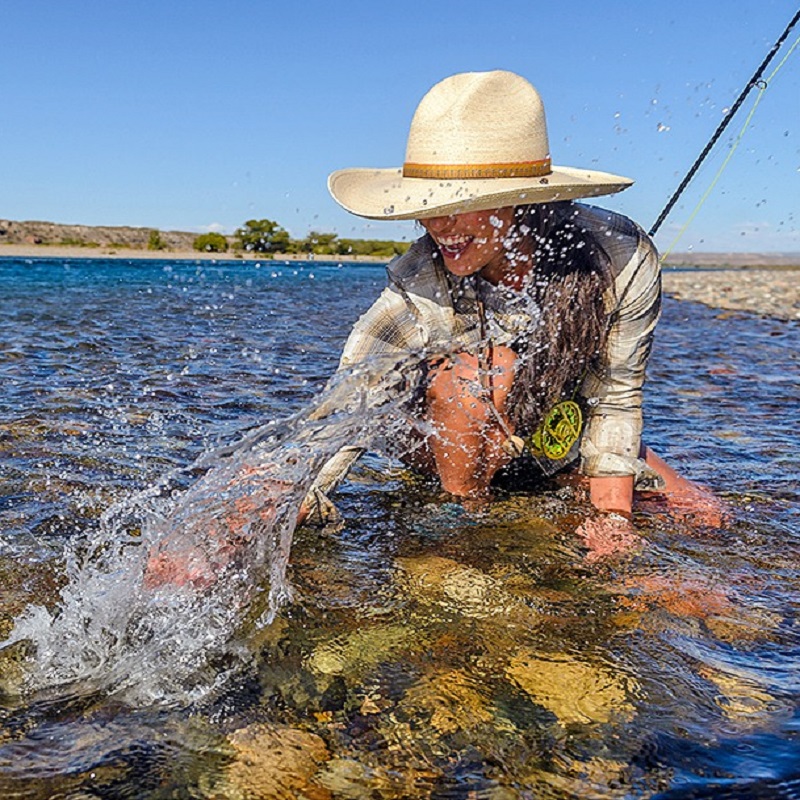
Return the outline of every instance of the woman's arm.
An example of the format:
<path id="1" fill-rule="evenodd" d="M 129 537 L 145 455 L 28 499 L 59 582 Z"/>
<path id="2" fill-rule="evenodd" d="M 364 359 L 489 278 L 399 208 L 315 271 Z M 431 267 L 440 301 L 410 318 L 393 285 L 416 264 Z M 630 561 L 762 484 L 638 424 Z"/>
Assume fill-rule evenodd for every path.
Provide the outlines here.
<path id="1" fill-rule="evenodd" d="M 591 502 L 602 514 L 584 521 L 577 531 L 589 551 L 586 559 L 591 562 L 610 556 L 623 554 L 641 546 L 641 539 L 636 533 L 630 518 L 632 507 L 634 480 L 633 476 L 589 477 L 589 489 Z M 710 491 L 683 477 L 650 449 L 645 447 L 644 455 L 647 465 L 662 478 L 664 485 L 662 491 L 666 498 L 670 513 L 694 523 L 717 528 L 724 524 L 727 514 L 724 504 Z"/>
<path id="2" fill-rule="evenodd" d="M 660 309 L 660 270 L 657 254 L 649 240 L 642 233 L 637 248 L 615 278 L 613 301 L 617 304 L 611 313 L 612 324 L 608 334 L 604 352 L 589 372 L 581 389 L 587 405 L 588 415 L 581 442 L 582 471 L 595 484 L 592 499 L 601 509 L 630 510 L 632 491 L 626 479 L 642 473 L 644 466 L 640 455 L 642 426 L 642 388 L 654 332 Z"/>
<path id="3" fill-rule="evenodd" d="M 660 490 L 665 496 L 671 514 L 697 524 L 720 529 L 729 518 L 730 512 L 725 503 L 709 489 L 682 476 L 649 448 L 645 448 L 645 460 L 648 466 L 661 476 L 665 486 Z"/>

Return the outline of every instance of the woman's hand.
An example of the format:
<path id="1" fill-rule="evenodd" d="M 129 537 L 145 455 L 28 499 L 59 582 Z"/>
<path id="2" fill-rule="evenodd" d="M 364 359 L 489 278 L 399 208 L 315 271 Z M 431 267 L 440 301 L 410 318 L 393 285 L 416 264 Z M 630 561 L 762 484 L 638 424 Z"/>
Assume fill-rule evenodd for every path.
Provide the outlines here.
<path id="1" fill-rule="evenodd" d="M 165 521 L 166 526 L 175 526 L 155 543 L 147 558 L 143 579 L 144 588 L 153 589 L 169 584 L 203 590 L 215 584 L 229 566 L 248 557 L 253 542 L 274 526 L 278 506 L 293 489 L 293 483 L 272 477 L 272 465 L 244 468 L 228 483 L 224 490 L 204 498 L 206 503 L 193 505 L 187 519 L 178 515 Z"/>
<path id="2" fill-rule="evenodd" d="M 704 487 L 696 484 L 691 484 L 683 488 L 667 493 L 657 493 L 651 497 L 644 493 L 637 506 L 643 510 L 654 508 L 658 512 L 665 513 L 694 527 L 701 527 L 721 529 L 729 522 L 731 514 L 730 509 L 723 500 Z"/>
<path id="3" fill-rule="evenodd" d="M 200 590 L 210 587 L 215 581 L 221 564 L 211 562 L 207 554 L 199 547 L 185 547 L 181 550 L 158 549 L 149 555 L 145 569 L 143 586 L 151 591 L 166 585 L 172 585 L 180 587 L 188 585 Z"/>
<path id="4" fill-rule="evenodd" d="M 587 562 L 594 563 L 603 559 L 625 555 L 639 548 L 643 542 L 642 538 L 637 534 L 631 520 L 625 515 L 615 512 L 606 513 L 599 512 L 584 521 L 578 528 L 576 532 L 590 552 L 585 557 Z"/>
<path id="5" fill-rule="evenodd" d="M 665 484 L 662 493 L 666 501 L 668 513 L 691 524 L 721 529 L 729 520 L 730 512 L 723 500 L 714 495 L 710 490 L 683 477 L 668 465 L 649 448 L 645 448 L 645 462 L 661 476 Z"/>

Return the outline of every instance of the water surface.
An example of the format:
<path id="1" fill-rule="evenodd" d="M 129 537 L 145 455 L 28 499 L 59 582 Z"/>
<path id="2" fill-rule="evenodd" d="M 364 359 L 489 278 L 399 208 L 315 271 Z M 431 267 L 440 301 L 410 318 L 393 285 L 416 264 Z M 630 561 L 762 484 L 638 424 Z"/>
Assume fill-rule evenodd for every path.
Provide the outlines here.
<path id="1" fill-rule="evenodd" d="M 297 531 L 286 577 L 294 595 L 276 614 L 264 616 L 256 576 L 268 590 L 273 575 L 240 567 L 210 601 L 185 588 L 163 588 L 156 603 L 133 577 L 142 565 L 141 534 L 107 511 L 115 508 L 175 518 L 219 500 L 197 488 L 204 470 L 189 469 L 198 457 L 274 420 L 276 437 L 264 444 L 279 471 L 301 481 L 307 473 L 289 451 L 307 432 L 302 415 L 334 369 L 347 331 L 385 284 L 382 267 L 316 263 L 60 261 L 0 259 L 0 633 L 41 605 L 32 621 L 70 681 L 34 680 L 28 693 L 16 693 L 37 664 L 20 648 L 1 663 L 6 694 L 0 702 L 0 795 L 11 798 L 318 797 L 346 798 L 795 797 L 800 783 L 798 635 L 800 478 L 797 381 L 800 326 L 667 300 L 650 367 L 646 412 L 647 442 L 689 475 L 712 486 L 731 506 L 731 519 L 722 531 L 673 520 L 657 502 L 638 509 L 636 523 L 647 545 L 626 560 L 590 565 L 573 532 L 586 508 L 581 497 L 558 487 L 503 496 L 487 511 L 471 512 L 439 502 L 436 490 L 378 454 L 365 457 L 336 498 L 347 523 L 340 532 Z"/>

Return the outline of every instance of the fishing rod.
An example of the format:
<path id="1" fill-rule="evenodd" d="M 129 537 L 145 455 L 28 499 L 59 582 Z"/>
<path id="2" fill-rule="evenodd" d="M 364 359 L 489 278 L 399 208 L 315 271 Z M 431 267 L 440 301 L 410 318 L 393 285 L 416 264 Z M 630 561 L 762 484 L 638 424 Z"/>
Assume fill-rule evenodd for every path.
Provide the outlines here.
<path id="1" fill-rule="evenodd" d="M 669 200 L 649 232 L 650 237 L 655 234 L 699 168 L 726 128 L 753 87 L 758 86 L 762 89 L 766 88 L 766 82 L 761 81 L 761 76 L 784 42 L 793 28 L 800 18 L 800 10 L 798 10 L 770 51 L 726 115 L 709 141 Z"/>

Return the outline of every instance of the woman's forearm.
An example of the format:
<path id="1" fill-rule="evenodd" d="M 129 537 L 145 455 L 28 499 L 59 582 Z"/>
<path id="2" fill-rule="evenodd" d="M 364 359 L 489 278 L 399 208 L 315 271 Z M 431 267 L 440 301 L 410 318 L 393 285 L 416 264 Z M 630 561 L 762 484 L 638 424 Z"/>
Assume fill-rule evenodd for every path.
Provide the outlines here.
<path id="1" fill-rule="evenodd" d="M 648 447 L 645 450 L 645 460 L 648 466 L 661 476 L 665 483 L 663 491 L 665 494 L 669 494 L 693 491 L 697 489 L 697 485 L 680 475 L 676 470 L 671 467 Z"/>

